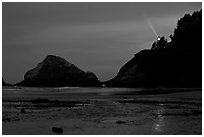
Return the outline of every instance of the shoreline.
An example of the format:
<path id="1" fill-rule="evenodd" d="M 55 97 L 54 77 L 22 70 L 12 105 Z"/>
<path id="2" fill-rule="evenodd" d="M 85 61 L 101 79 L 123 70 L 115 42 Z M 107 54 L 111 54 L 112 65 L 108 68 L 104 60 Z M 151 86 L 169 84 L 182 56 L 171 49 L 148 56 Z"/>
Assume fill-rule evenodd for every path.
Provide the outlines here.
<path id="1" fill-rule="evenodd" d="M 57 134 L 52 131 L 52 127 L 58 127 L 63 129 L 63 135 L 103 135 L 107 134 L 112 135 L 120 135 L 118 134 L 127 135 L 144 135 L 161 134 L 165 135 L 174 134 L 202 134 L 202 90 L 163 94 L 151 95 L 132 95 L 128 94 L 124 95 L 106 95 L 92 94 L 88 95 L 84 94 L 64 94 L 64 92 L 52 91 L 44 91 L 45 93 L 41 91 L 26 91 L 29 89 L 26 89 L 21 96 L 18 90 L 16 95 L 10 94 L 14 91 L 8 91 L 8 94 L 3 94 L 2 111 L 3 117 L 2 127 L 3 135 L 20 134 L 18 135 L 24 134 L 29 135 L 33 134 L 38 135 L 43 134 L 48 135 Z M 26 112 L 22 111 L 23 108 Z M 41 92 L 41 94 L 37 93 Z"/>

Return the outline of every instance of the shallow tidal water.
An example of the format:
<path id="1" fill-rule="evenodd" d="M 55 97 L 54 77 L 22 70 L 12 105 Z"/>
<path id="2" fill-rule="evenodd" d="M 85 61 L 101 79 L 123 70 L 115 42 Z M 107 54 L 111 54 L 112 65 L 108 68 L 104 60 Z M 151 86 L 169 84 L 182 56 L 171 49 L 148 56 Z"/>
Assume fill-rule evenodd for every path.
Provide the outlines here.
<path id="1" fill-rule="evenodd" d="M 166 89 L 162 88 L 152 89 L 115 88 L 83 88 L 73 87 L 51 88 L 10 87 L 3 87 L 2 92 L 2 129 L 3 135 L 19 135 L 23 134 L 30 135 L 44 135 L 59 134 L 55 132 L 51 131 L 53 127 L 57 127 L 63 129 L 63 133 L 60 134 L 75 135 L 116 135 L 120 134 L 125 135 L 151 134 L 176 135 L 202 134 L 202 89 Z"/>

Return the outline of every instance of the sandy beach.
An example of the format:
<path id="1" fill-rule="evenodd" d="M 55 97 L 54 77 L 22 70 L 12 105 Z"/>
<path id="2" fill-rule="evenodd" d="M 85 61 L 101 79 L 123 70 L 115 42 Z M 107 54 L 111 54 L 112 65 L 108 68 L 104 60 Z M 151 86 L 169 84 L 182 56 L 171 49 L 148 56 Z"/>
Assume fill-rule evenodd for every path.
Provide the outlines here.
<path id="1" fill-rule="evenodd" d="M 2 135 L 202 135 L 202 27 L 202 2 L 198 1 L 194 2 L 132 1 L 121 1 L 107 2 L 88 1 L 36 2 L 20 2 L 2 1 Z"/>
<path id="2" fill-rule="evenodd" d="M 164 94 L 165 90 L 160 92 L 160 94 L 152 95 L 153 90 L 145 90 L 144 95 L 142 94 L 141 89 L 136 89 L 92 88 L 31 88 L 3 87 L 2 102 L 2 129 L 3 135 L 50 135 L 54 134 L 75 135 L 128 135 L 149 134 L 147 135 L 156 134 L 173 135 L 178 134 L 183 135 L 187 135 L 191 134 L 198 135 L 202 134 L 202 89 L 192 89 L 188 90 L 182 89 L 178 89 L 173 92 L 166 92 L 169 94 Z M 63 133 L 52 132 L 53 127 L 61 128 Z M 129 91 L 127 95 L 120 91 Z M 139 93 L 137 94 L 130 94 L 132 93 Z"/>

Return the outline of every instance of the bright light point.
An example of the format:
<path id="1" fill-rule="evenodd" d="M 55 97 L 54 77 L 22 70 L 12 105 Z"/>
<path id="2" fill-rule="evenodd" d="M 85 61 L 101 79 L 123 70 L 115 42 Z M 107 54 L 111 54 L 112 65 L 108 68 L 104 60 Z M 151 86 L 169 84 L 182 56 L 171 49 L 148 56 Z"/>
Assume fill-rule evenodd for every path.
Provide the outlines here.
<path id="1" fill-rule="evenodd" d="M 159 37 L 157 38 L 158 42 L 161 38 Z"/>

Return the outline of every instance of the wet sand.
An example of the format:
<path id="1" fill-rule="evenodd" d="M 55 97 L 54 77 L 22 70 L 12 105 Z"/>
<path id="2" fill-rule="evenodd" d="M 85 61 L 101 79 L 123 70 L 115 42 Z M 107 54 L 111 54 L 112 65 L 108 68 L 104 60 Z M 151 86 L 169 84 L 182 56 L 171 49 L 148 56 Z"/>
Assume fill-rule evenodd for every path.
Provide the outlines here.
<path id="1" fill-rule="evenodd" d="M 77 135 L 117 135 L 121 134 L 124 135 L 153 134 L 176 135 L 174 134 L 183 135 L 187 135 L 191 134 L 198 135 L 202 134 L 202 93 L 201 89 L 183 90 L 176 90 L 176 92 L 168 92 L 168 94 L 160 94 L 152 95 L 146 90 L 145 95 L 139 94 L 114 94 L 116 95 L 107 94 L 103 95 L 92 92 L 80 94 L 75 94 L 72 92 L 65 94 L 66 90 L 57 92 L 56 89 L 24 88 L 20 89 L 17 88 L 9 89 L 4 88 L 2 98 L 3 104 L 2 111 L 2 129 L 3 135 L 26 135 L 46 135 L 59 134 L 52 131 L 52 127 L 58 127 L 64 129 L 62 134 Z M 74 88 L 69 91 L 79 90 Z M 88 91 L 97 89 L 85 89 Z"/>

